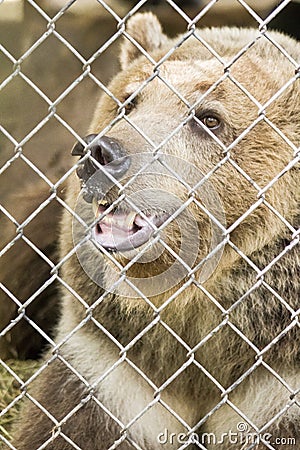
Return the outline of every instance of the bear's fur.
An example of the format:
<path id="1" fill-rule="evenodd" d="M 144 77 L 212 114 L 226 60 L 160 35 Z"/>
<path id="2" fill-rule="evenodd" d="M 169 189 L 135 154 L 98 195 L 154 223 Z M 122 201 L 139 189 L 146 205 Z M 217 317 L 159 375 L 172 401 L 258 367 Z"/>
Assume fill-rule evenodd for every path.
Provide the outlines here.
<path id="1" fill-rule="evenodd" d="M 19 302 L 24 303 L 40 289 L 49 280 L 50 268 L 32 248 L 21 239 L 17 239 L 9 251 L 3 254 L 0 259 L 0 267 L 1 279 L 8 290 Z M 11 358 L 20 359 L 35 359 L 41 356 L 41 348 L 45 347 L 46 341 L 25 318 L 18 321 L 21 315 L 18 304 L 11 300 L 5 290 L 0 289 L 0 331 L 7 330 L 0 340 L 0 358 L 6 360 Z M 58 225 L 60 221 L 61 211 L 57 202 L 53 201 L 26 227 L 25 237 L 54 263 L 57 259 L 58 245 L 55 239 L 59 232 Z M 58 283 L 54 282 L 44 288 L 38 297 L 26 307 L 26 316 L 51 337 L 59 312 Z M 30 184 L 17 195 L 8 196 L 8 204 L 18 205 L 17 210 L 14 216 L 20 225 L 31 213 L 49 197 L 49 187 L 37 182 Z M 2 225 L 3 232 L 1 236 L 2 242 L 6 245 L 16 237 L 15 227 Z M 9 327 L 14 320 L 13 328 Z"/>
<path id="2" fill-rule="evenodd" d="M 49 440 L 46 449 L 65 450 L 73 448 L 70 439 L 83 450 L 180 448 L 180 433 L 214 433 L 219 443 L 215 445 L 207 439 L 203 441 L 205 447 L 225 449 L 253 448 L 250 441 L 231 441 L 222 433 L 239 432 L 239 422 L 245 422 L 249 433 L 261 432 L 269 447 L 260 441 L 255 448 L 296 449 L 294 442 L 283 445 L 276 438 L 292 438 L 300 443 L 299 378 L 299 255 L 297 251 L 297 221 L 299 217 L 299 172 L 294 152 L 300 141 L 300 94 L 299 81 L 290 84 L 277 95 L 278 91 L 295 75 L 295 65 L 265 37 L 258 39 L 244 52 L 240 51 L 259 34 L 255 29 L 200 29 L 197 33 L 213 50 L 208 50 L 194 35 L 187 39 L 154 70 L 159 73 L 137 94 L 134 104 L 129 106 L 126 117 L 113 123 L 119 108 L 110 96 L 103 94 L 96 111 L 90 133 L 102 133 L 118 141 L 129 157 L 141 153 L 149 153 L 163 141 L 160 152 L 175 158 L 174 170 L 183 172 L 178 157 L 205 175 L 211 171 L 208 187 L 215 191 L 224 208 L 227 228 L 230 232 L 218 264 L 209 278 L 199 283 L 199 270 L 181 280 L 164 293 L 140 295 L 124 281 L 110 293 L 94 282 L 83 269 L 73 249 L 72 222 L 78 222 L 69 211 L 65 212 L 61 228 L 60 250 L 63 306 L 56 339 L 57 347 L 45 356 L 49 362 L 28 388 L 28 398 L 16 430 L 13 444 L 17 450 L 33 450 Z M 126 101 L 153 72 L 153 63 L 126 39 L 121 50 L 122 71 L 111 82 L 109 89 L 120 102 Z M 126 31 L 157 62 L 182 39 L 168 40 L 152 13 L 134 15 L 128 22 Z M 192 169 L 182 182 L 152 172 L 149 178 L 137 177 L 132 185 L 146 191 L 150 188 L 168 189 L 184 203 L 193 196 L 194 174 Z M 162 253 L 155 262 L 129 264 L 126 274 L 132 281 L 143 277 L 151 279 L 174 263 L 175 257 L 163 246 Z M 207 216 L 199 201 L 189 206 L 199 230 L 194 267 L 208 254 L 211 233 Z M 101 275 L 103 287 L 112 287 L 109 268 L 115 265 L 108 252 L 99 259 L 100 251 L 90 244 L 87 257 Z M 76 203 L 81 189 L 77 174 L 69 177 L 67 204 L 82 217 L 92 216 L 92 205 L 87 202 Z M 300 45 L 280 33 L 272 32 L 268 34 L 296 61 L 300 59 Z M 174 220 L 164 229 L 163 242 L 179 253 L 179 234 Z M 179 126 L 192 112 L 190 106 L 200 99 L 194 110 L 200 122 L 205 117 L 218 117 L 217 127 L 209 133 L 191 116 L 184 126 Z M 137 200 L 136 206 L 146 214 L 156 211 L 160 201 L 151 196 Z M 121 271 L 130 258 L 118 253 L 112 253 Z M 119 188 L 106 194 L 110 204 L 117 198 Z M 163 444 L 166 431 L 176 437 Z M 188 235 L 188 245 L 191 252 L 194 237 Z M 236 144 L 225 153 L 222 146 L 229 147 L 236 139 Z M 177 126 L 177 133 L 167 139 Z M 258 195 L 269 184 L 269 189 Z"/>

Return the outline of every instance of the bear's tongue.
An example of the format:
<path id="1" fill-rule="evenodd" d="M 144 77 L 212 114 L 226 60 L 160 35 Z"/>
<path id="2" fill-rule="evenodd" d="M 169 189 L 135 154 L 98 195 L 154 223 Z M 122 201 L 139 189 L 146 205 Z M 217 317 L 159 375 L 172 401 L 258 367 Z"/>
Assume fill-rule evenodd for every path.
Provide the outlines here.
<path id="1" fill-rule="evenodd" d="M 96 225 L 94 231 L 94 237 L 99 244 L 107 249 L 123 251 L 138 247 L 148 241 L 155 228 L 150 225 L 153 221 L 154 217 L 149 217 L 149 221 L 144 220 L 140 215 L 135 212 L 131 212 L 127 214 L 114 212 L 115 213 L 109 213 L 102 218 Z M 101 215 L 106 209 L 100 206 L 97 212 L 97 216 Z"/>

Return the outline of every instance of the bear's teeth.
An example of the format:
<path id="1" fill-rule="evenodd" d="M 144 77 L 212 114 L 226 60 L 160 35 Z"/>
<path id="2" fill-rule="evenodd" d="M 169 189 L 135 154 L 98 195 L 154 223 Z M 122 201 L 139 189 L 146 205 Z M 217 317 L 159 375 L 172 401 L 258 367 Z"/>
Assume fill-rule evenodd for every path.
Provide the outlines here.
<path id="1" fill-rule="evenodd" d="M 103 218 L 101 222 L 107 225 L 115 226 L 121 229 L 126 230 L 130 230 L 134 227 L 133 226 L 135 220 L 136 214 L 135 212 L 132 212 L 127 215 L 117 215 L 119 214 L 111 215 L 109 214 Z"/>
<path id="2" fill-rule="evenodd" d="M 95 197 L 94 197 L 92 201 L 92 206 L 93 212 L 96 218 L 98 215 L 98 203 Z"/>
<path id="3" fill-rule="evenodd" d="M 109 205 L 108 204 L 107 200 L 103 199 L 102 199 L 98 201 L 98 205 L 105 206 Z"/>
<path id="4" fill-rule="evenodd" d="M 128 229 L 131 229 L 132 228 L 137 214 L 135 213 L 137 212 L 132 212 L 127 215 L 125 220 L 125 224 Z"/>
<path id="5" fill-rule="evenodd" d="M 107 201 L 104 199 L 98 200 L 94 197 L 92 201 L 92 206 L 93 212 L 96 218 L 97 217 L 99 216 L 99 206 L 103 206 L 105 207 L 109 205 Z"/>

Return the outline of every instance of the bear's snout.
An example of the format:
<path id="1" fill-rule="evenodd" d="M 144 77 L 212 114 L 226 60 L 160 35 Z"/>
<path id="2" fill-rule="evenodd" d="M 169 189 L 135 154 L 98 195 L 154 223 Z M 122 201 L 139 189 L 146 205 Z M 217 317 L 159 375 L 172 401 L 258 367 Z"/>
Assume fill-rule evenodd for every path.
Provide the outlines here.
<path id="1" fill-rule="evenodd" d="M 105 136 L 100 137 L 96 134 L 91 134 L 82 139 L 88 145 L 84 146 L 80 141 L 76 143 L 72 150 L 72 156 L 79 156 L 82 161 L 77 169 L 77 175 L 84 183 L 89 185 L 89 195 L 84 196 L 86 201 L 91 202 L 93 197 L 101 198 L 114 183 L 114 181 L 123 177 L 127 171 L 130 165 L 130 157 L 126 154 L 125 150 L 117 140 L 111 137 Z M 90 151 L 90 156 L 85 157 L 89 149 Z M 102 165 L 106 170 L 102 170 Z M 93 177 L 93 181 L 91 183 L 91 177 Z"/>
<path id="2" fill-rule="evenodd" d="M 86 181 L 99 169 L 99 164 L 105 167 L 106 171 L 112 175 L 116 179 L 121 178 L 126 172 L 130 164 L 130 160 L 129 156 L 126 156 L 125 150 L 117 140 L 111 137 L 104 136 L 97 138 L 97 134 L 91 134 L 83 138 L 83 139 L 87 145 L 86 147 L 79 142 L 76 143 L 72 150 L 72 155 L 77 156 L 84 157 L 88 150 L 90 150 L 92 158 L 88 158 L 83 161 L 82 167 L 78 168 L 77 173 L 80 178 Z"/>

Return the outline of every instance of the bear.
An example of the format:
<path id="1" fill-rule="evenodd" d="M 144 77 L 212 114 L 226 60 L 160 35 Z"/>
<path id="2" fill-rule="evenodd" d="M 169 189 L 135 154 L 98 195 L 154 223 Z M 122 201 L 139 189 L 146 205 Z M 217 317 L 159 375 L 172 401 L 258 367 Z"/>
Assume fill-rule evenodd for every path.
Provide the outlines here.
<path id="1" fill-rule="evenodd" d="M 300 43 L 278 32 L 252 29 L 220 28 L 191 29 L 185 34 L 169 40 L 153 13 L 137 13 L 128 20 L 120 54 L 121 69 L 101 96 L 87 136 L 74 145 L 72 152 L 77 161 L 67 181 L 66 206 L 60 228 L 60 263 L 55 267 L 61 283 L 61 311 L 55 337 L 45 355 L 42 367 L 22 389 L 24 405 L 14 431 L 12 445 L 19 450 L 45 448 L 53 450 L 84 449 L 167 449 L 188 448 L 225 449 L 295 449 L 300 440 L 299 381 L 299 231 L 299 116 L 300 92 L 297 62 L 300 56 Z"/>
<path id="2" fill-rule="evenodd" d="M 9 252 L 4 252 L 0 259 L 0 267 L 1 279 L 6 287 L 20 303 L 24 303 L 48 281 L 50 272 L 48 264 L 44 263 L 39 255 L 20 239 L 10 248 Z M 13 302 L 5 291 L 0 289 L 0 328 L 2 333 L 0 341 L 0 359 L 7 360 L 12 358 L 22 360 L 40 358 L 45 341 L 44 337 L 34 330 L 30 323 L 25 320 L 17 321 L 19 307 L 17 303 Z M 61 210 L 55 202 L 51 202 L 26 229 L 26 237 L 45 255 L 52 261 L 56 261 L 57 251 L 56 243 L 54 238 L 59 231 L 58 227 Z M 38 298 L 26 307 L 26 313 L 29 318 L 48 335 L 52 337 L 52 330 L 58 318 L 59 302 L 57 287 L 58 283 L 54 282 L 49 285 Z M 43 183 L 31 182 L 17 194 L 7 195 L 6 201 L 8 205 L 13 204 L 18 204 L 17 212 L 14 216 L 18 223 L 22 223 L 33 211 L 49 197 L 49 186 L 45 187 Z M 16 230 L 4 223 L 2 236 L 3 248 L 15 238 Z M 30 266 L 30 277 L 28 271 L 23 269 Z M 14 326 L 10 327 L 13 320 Z"/>

